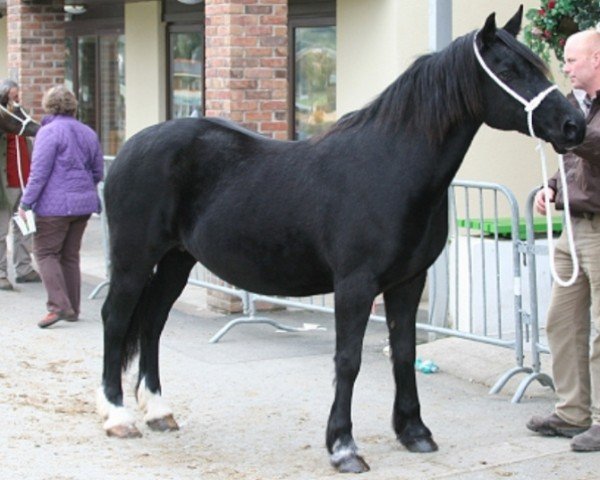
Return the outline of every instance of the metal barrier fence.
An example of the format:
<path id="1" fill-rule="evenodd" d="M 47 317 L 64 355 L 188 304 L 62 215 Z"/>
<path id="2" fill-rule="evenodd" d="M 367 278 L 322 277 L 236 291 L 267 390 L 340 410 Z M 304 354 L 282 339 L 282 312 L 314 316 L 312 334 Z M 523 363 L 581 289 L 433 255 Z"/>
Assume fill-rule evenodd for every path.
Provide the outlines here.
<path id="1" fill-rule="evenodd" d="M 502 185 L 485 182 L 453 181 L 449 193 L 449 219 L 450 227 L 448 247 L 448 287 L 440 295 L 447 294 L 449 303 L 447 328 L 429 327 L 432 331 L 514 350 L 515 365 L 500 376 L 489 393 L 498 393 L 514 375 L 528 373 L 532 370 L 524 365 L 522 309 L 523 295 L 520 255 L 521 244 L 520 233 L 520 220 L 518 204 L 512 192 Z"/>
<path id="2" fill-rule="evenodd" d="M 533 247 L 533 226 L 530 197 L 528 204 L 524 228 L 520 224 L 519 208 L 513 193 L 502 185 L 485 182 L 457 181 L 453 182 L 449 191 L 449 236 L 446 248 L 428 272 L 427 303 L 427 323 L 417 321 L 417 329 L 437 335 L 452 336 L 510 349 L 514 352 L 515 365 L 502 375 L 489 392 L 498 393 L 513 376 L 522 373 L 528 374 L 511 400 L 519 402 L 528 385 L 535 380 L 552 387 L 552 380 L 540 371 L 539 354 L 547 351 L 539 341 L 537 309 L 536 272 L 535 254 L 540 251 Z M 243 324 L 268 324 L 285 331 L 305 331 L 316 327 L 295 327 L 283 324 L 258 309 L 259 303 L 334 315 L 334 294 L 300 298 L 265 296 L 241 290 L 223 281 L 198 264 L 187 279 L 189 284 L 224 293 L 240 299 L 244 313 L 225 324 L 209 341 L 216 344 L 232 327 Z M 525 255 L 528 274 L 525 286 L 531 310 L 528 314 L 523 308 L 523 280 L 521 270 L 521 255 Z M 524 328 L 531 332 L 532 367 L 524 365 Z M 108 250 L 108 233 L 105 216 L 102 216 L 107 275 L 110 270 Z M 386 321 L 384 316 L 373 314 L 370 318 L 374 321 Z M 108 284 L 108 280 L 98 286 L 90 297 L 96 296 L 100 289 Z M 527 232 L 527 243 L 519 237 L 523 230 Z M 102 195 L 102 184 L 98 190 Z"/>
<path id="3" fill-rule="evenodd" d="M 549 273 L 542 279 L 538 278 L 539 270 L 537 264 L 537 257 L 547 257 L 549 253 L 548 246 L 536 241 L 533 217 L 534 196 L 538 190 L 537 188 L 530 192 L 527 198 L 525 207 L 526 231 L 526 242 L 523 246 L 523 252 L 527 262 L 531 294 L 529 300 L 529 311 L 523 311 L 522 316 L 525 329 L 526 339 L 530 347 L 531 360 L 532 368 L 528 375 L 520 384 L 513 397 L 518 401 L 521 397 L 530 383 L 537 381 L 542 385 L 555 389 L 551 376 L 541 372 L 541 353 L 549 353 L 548 346 L 543 342 L 541 334 L 545 327 L 539 316 L 540 304 L 540 292 L 544 291 L 548 292 L 551 282 L 551 277 Z M 538 287 L 539 280 L 546 281 L 543 289 Z"/>
<path id="4" fill-rule="evenodd" d="M 103 251 L 105 266 L 105 280 L 95 287 L 89 296 L 90 299 L 95 298 L 103 289 L 109 285 L 110 269 L 110 251 L 108 226 L 106 216 L 104 213 L 105 209 L 104 198 L 104 182 L 100 182 L 98 185 L 98 192 L 101 204 L 101 212 L 100 216 L 101 224 Z M 106 175 L 115 157 L 113 156 L 104 156 L 104 170 Z"/>

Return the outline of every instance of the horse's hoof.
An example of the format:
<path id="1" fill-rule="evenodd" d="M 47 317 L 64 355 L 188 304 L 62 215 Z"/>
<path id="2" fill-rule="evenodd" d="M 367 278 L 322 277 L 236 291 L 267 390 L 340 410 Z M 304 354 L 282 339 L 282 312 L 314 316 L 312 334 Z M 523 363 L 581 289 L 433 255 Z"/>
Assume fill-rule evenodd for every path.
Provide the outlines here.
<path id="1" fill-rule="evenodd" d="M 438 446 L 432 437 L 422 437 L 418 438 L 414 438 L 407 440 L 400 440 L 403 445 L 411 452 L 418 453 L 427 453 L 434 452 L 438 450 Z"/>
<path id="2" fill-rule="evenodd" d="M 135 425 L 116 425 L 107 429 L 106 432 L 108 436 L 113 437 L 125 439 L 132 438 L 138 438 L 142 437 L 142 435 Z"/>
<path id="3" fill-rule="evenodd" d="M 336 462 L 331 462 L 335 469 L 336 468 L 338 472 L 343 473 L 363 473 L 369 471 L 370 467 L 362 457 L 356 454 L 352 454 L 344 457 Z"/>
<path id="4" fill-rule="evenodd" d="M 159 431 L 163 432 L 168 431 L 175 431 L 180 429 L 172 414 L 168 416 L 151 420 L 149 420 L 146 422 L 149 428 L 155 431 Z"/>

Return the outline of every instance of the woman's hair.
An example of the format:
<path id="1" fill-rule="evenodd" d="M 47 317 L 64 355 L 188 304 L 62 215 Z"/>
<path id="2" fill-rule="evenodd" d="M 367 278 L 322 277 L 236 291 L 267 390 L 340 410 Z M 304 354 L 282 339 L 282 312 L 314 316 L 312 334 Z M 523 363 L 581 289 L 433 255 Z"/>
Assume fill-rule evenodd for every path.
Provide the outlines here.
<path id="1" fill-rule="evenodd" d="M 77 111 L 78 102 L 73 93 L 68 88 L 63 85 L 58 85 L 51 88 L 47 91 L 45 93 L 42 100 L 42 106 L 46 113 L 56 115 L 66 115 L 75 116 Z"/>
<path id="2" fill-rule="evenodd" d="M 15 81 L 8 79 L 4 79 L 0 84 L 0 103 L 5 106 L 7 105 L 9 97 L 9 93 L 11 89 L 16 88 L 18 89 L 18 85 Z"/>

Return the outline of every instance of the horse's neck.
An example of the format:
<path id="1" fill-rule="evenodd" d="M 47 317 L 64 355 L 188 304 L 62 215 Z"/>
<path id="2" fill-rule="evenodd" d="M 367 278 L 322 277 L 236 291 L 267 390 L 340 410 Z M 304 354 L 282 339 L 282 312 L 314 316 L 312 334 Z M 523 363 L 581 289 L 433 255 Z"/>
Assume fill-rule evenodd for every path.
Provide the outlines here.
<path id="1" fill-rule="evenodd" d="M 395 175 L 406 176 L 407 172 L 413 172 L 418 171 L 427 172 L 427 188 L 433 191 L 446 191 L 457 172 L 471 144 L 474 137 L 481 125 L 480 122 L 467 120 L 459 126 L 453 129 L 440 144 L 435 144 L 424 133 L 420 132 L 404 135 L 385 134 L 376 142 L 387 146 L 386 150 L 394 157 L 391 163 L 396 172 L 392 171 L 388 172 L 390 179 Z"/>
<path id="2" fill-rule="evenodd" d="M 433 171 L 432 180 L 441 188 L 447 189 L 458 171 L 477 132 L 482 123 L 470 122 L 466 122 L 452 131 L 440 145 L 434 148 L 434 153 L 431 157 Z"/>
<path id="3" fill-rule="evenodd" d="M 315 146 L 320 152 L 315 158 L 323 160 L 335 170 L 347 171 L 352 163 L 357 167 L 356 171 L 363 175 L 366 168 L 380 172 L 373 174 L 385 183 L 393 184 L 404 183 L 409 175 L 414 175 L 417 182 L 417 172 L 422 172 L 427 182 L 420 187 L 434 191 L 446 191 L 461 164 L 481 123 L 468 119 L 458 127 L 452 129 L 441 143 L 436 144 L 422 132 L 400 132 L 371 125 L 359 130 L 352 129 L 334 133 Z"/>

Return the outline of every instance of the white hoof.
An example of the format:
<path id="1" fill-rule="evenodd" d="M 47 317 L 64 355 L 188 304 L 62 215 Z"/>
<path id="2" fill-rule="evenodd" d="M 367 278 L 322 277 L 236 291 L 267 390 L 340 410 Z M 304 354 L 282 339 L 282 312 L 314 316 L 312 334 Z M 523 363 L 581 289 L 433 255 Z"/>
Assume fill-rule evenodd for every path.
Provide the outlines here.
<path id="1" fill-rule="evenodd" d="M 171 408 L 159 393 L 154 393 L 150 392 L 145 383 L 145 379 L 142 377 L 137 393 L 137 400 L 139 406 L 145 414 L 144 417 L 144 421 L 149 424 L 158 420 L 174 416 Z"/>
<path id="2" fill-rule="evenodd" d="M 125 406 L 117 406 L 108 401 L 105 395 L 102 386 L 97 390 L 97 411 L 105 421 L 103 427 L 109 436 L 114 436 L 122 438 L 129 438 L 142 436 L 135 424 L 135 420 L 133 415 Z"/>

